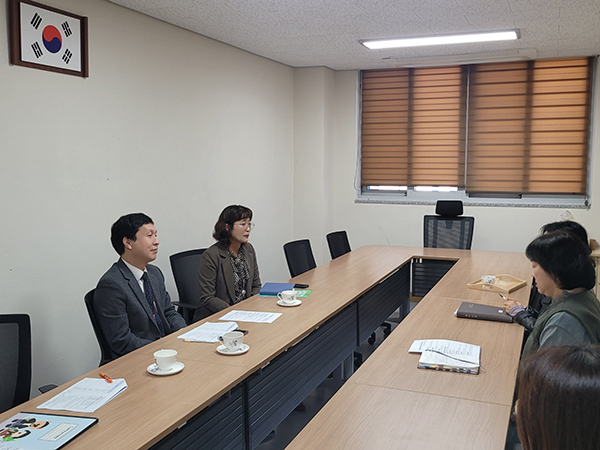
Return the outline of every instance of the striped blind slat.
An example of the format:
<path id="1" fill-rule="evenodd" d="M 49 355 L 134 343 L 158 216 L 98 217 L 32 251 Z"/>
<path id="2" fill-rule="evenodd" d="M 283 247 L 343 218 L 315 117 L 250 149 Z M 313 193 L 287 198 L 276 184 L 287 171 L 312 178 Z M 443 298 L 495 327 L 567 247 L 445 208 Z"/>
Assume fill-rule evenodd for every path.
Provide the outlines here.
<path id="1" fill-rule="evenodd" d="M 587 181 L 589 119 L 592 58 L 563 59 L 427 68 L 371 70 L 362 72 L 361 135 L 362 185 L 456 186 L 470 193 L 488 193 L 585 194 Z M 467 166 L 465 172 L 465 145 Z"/>

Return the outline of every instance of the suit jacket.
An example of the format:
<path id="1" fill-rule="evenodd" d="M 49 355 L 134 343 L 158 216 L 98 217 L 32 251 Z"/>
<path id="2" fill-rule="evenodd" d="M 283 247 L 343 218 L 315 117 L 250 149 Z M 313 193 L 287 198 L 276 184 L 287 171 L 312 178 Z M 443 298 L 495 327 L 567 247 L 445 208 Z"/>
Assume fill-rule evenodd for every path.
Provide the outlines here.
<path id="1" fill-rule="evenodd" d="M 94 297 L 94 310 L 99 325 L 110 346 L 114 358 L 121 356 L 160 338 L 160 332 L 144 294 L 133 274 L 120 258 L 102 277 L 97 285 Z M 185 321 L 176 311 L 165 288 L 164 277 L 159 268 L 148 264 L 146 268 L 148 274 L 156 306 L 156 310 L 162 321 L 166 335 L 186 326 Z"/>
<path id="2" fill-rule="evenodd" d="M 194 320 L 198 320 L 235 304 L 235 287 L 234 274 L 227 249 L 221 243 L 216 243 L 207 249 L 202 255 L 199 268 L 200 307 L 195 313 Z M 241 246 L 240 251 L 248 261 L 249 278 L 246 288 L 246 298 L 259 293 L 261 284 L 255 251 L 249 242 Z"/>

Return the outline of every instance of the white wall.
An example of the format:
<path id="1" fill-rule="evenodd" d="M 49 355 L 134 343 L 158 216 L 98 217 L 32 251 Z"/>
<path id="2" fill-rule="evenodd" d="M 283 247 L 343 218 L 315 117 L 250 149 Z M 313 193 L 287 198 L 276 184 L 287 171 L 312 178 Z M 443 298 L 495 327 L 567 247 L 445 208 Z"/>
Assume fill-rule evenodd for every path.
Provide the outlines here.
<path id="1" fill-rule="evenodd" d="M 321 68 L 295 69 L 295 119 L 294 164 L 293 170 L 295 199 L 294 204 L 294 239 L 310 239 L 317 265 L 329 261 L 330 257 L 324 234 L 331 231 L 331 214 L 333 197 L 329 194 L 333 187 L 333 181 L 330 175 L 332 171 L 332 153 L 334 146 L 333 107 L 335 103 L 335 72 L 329 69 Z"/>
<path id="2" fill-rule="evenodd" d="M 175 252 L 212 245 L 211 230 L 222 208 L 235 202 L 252 207 L 257 225 L 250 238 L 256 247 L 263 281 L 287 280 L 282 245 L 293 238 L 293 216 L 284 212 L 293 204 L 293 168 L 294 75 L 292 69 L 101 0 L 52 0 L 52 6 L 89 17 L 90 77 L 86 79 L 8 65 L 7 20 L 0 21 L 0 202 L 3 211 L 0 223 L 0 313 L 30 313 L 33 331 L 33 388 L 46 383 L 63 383 L 98 366 L 99 351 L 83 302 L 83 296 L 118 257 L 109 243 L 110 226 L 121 214 L 142 211 L 154 218 L 161 243 L 157 265 L 163 269 L 171 296 L 177 297 L 167 256 Z M 0 0 L 0 11 L 7 11 L 7 0 Z"/>

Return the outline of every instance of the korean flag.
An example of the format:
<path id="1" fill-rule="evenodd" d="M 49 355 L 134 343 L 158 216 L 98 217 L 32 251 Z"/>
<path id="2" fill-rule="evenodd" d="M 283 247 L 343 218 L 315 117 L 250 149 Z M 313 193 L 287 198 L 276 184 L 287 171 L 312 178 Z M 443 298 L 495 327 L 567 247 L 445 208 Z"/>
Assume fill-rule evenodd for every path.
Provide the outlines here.
<path id="1" fill-rule="evenodd" d="M 55 67 L 77 71 L 81 71 L 81 38 L 80 21 L 68 16 L 50 11 L 24 3 L 20 3 L 21 29 L 21 59 L 26 62 L 30 62 Z"/>

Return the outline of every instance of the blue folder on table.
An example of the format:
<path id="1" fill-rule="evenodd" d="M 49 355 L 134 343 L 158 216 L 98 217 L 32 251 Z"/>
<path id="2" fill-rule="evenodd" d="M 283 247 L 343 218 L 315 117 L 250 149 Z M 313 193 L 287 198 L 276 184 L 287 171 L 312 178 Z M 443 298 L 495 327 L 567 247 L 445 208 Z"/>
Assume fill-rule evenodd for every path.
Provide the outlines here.
<path id="1" fill-rule="evenodd" d="M 285 290 L 290 290 L 294 288 L 295 284 L 293 283 L 265 283 L 262 287 L 259 293 L 259 296 L 277 296 L 278 293 Z"/>

